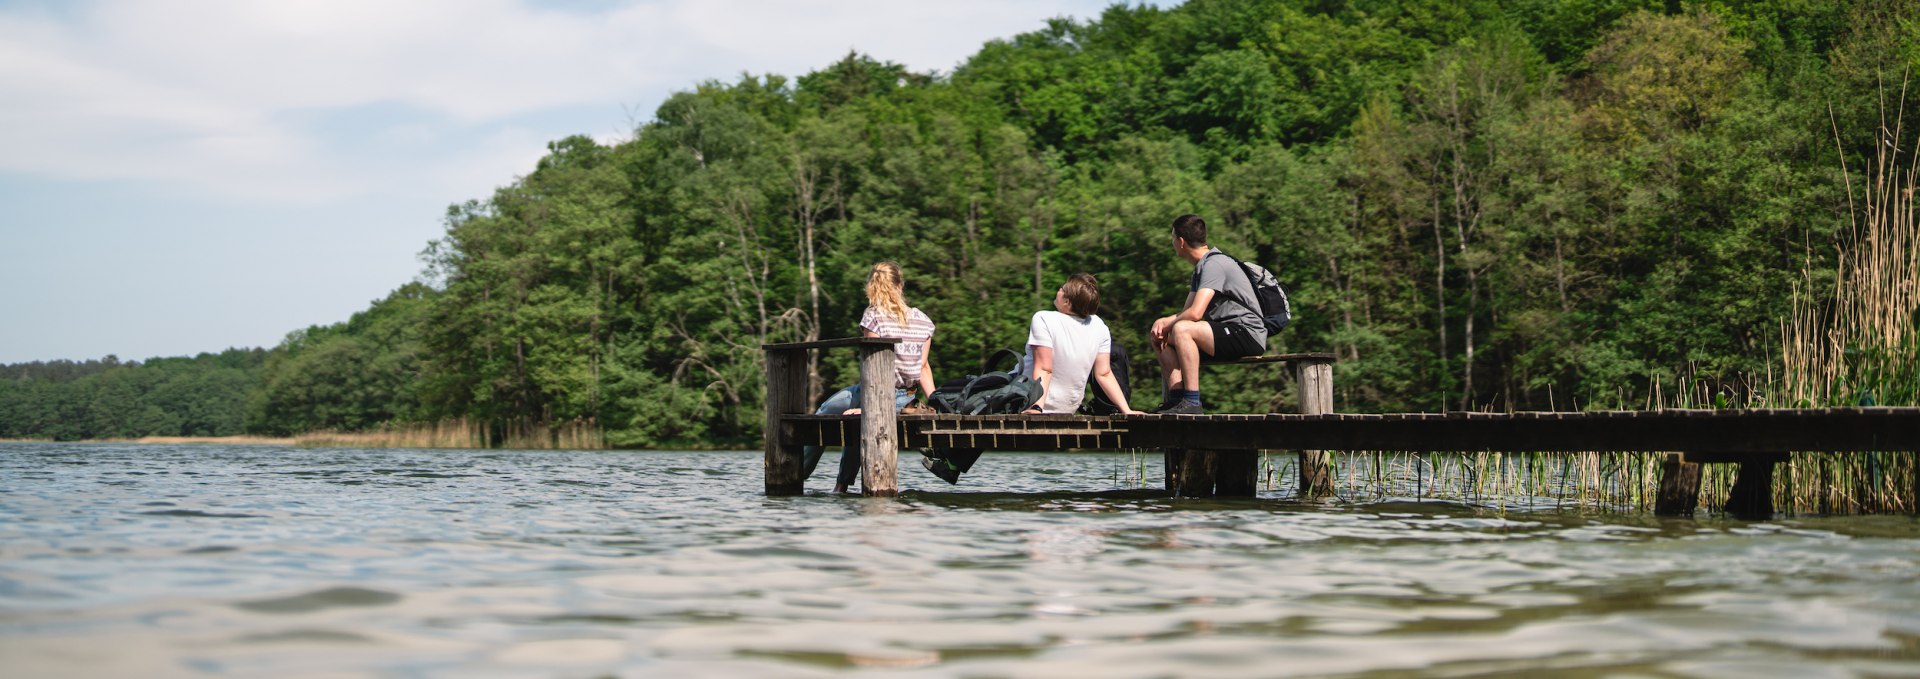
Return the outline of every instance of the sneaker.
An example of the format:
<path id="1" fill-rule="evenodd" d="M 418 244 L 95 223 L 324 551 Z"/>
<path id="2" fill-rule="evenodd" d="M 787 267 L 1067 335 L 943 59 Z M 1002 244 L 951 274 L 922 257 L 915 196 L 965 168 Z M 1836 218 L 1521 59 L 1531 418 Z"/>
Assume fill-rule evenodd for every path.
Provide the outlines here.
<path id="1" fill-rule="evenodd" d="M 1192 404 L 1183 401 L 1159 410 L 1155 414 L 1166 415 L 1199 415 L 1204 414 L 1203 407 L 1198 404 Z"/>
<path id="2" fill-rule="evenodd" d="M 1177 405 L 1182 401 L 1182 397 L 1175 395 L 1173 391 L 1169 390 L 1163 393 L 1163 400 L 1156 406 L 1148 411 L 1156 413 L 1173 407 Z"/>
<path id="3" fill-rule="evenodd" d="M 951 484 L 957 484 L 960 472 L 953 467 L 952 463 L 944 459 L 928 456 L 922 458 L 922 464 L 929 472 Z"/>

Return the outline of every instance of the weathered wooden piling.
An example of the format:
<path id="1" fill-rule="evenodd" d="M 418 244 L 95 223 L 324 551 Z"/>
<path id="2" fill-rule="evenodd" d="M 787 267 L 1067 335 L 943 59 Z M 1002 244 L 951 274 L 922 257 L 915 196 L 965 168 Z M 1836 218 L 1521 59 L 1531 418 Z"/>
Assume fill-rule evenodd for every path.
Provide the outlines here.
<path id="1" fill-rule="evenodd" d="M 1163 450 L 1167 472 L 1167 489 L 1188 497 L 1253 497 L 1260 487 L 1260 449 L 1172 449 Z M 1280 353 L 1206 364 L 1210 366 L 1237 366 L 1243 364 L 1293 363 L 1300 394 L 1300 413 L 1319 414 L 1332 411 L 1332 353 Z M 1332 472 L 1325 451 L 1301 451 L 1300 456 L 1300 488 L 1313 490 L 1314 496 L 1303 492 L 1301 497 L 1324 497 L 1332 494 Z M 1196 460 L 1206 460 L 1203 476 L 1190 476 L 1184 471 L 1198 464 Z"/>
<path id="2" fill-rule="evenodd" d="M 893 344 L 863 344 L 859 346 L 862 391 L 861 408 L 862 493 L 867 496 L 890 497 L 897 495 L 897 458 L 898 448 L 895 395 L 895 355 Z"/>
<path id="3" fill-rule="evenodd" d="M 1215 451 L 1200 449 L 1187 449 L 1182 457 L 1182 468 L 1179 487 L 1177 491 L 1179 495 L 1187 497 L 1212 497 L 1215 493 L 1215 480 L 1214 469 Z"/>
<path id="4" fill-rule="evenodd" d="M 770 496 L 798 495 L 803 493 L 802 460 L 801 446 L 790 443 L 780 434 L 784 415 L 811 413 L 811 404 L 807 403 L 805 369 L 808 349 L 769 347 L 765 353 L 766 387 L 766 420 L 763 438 L 766 494 Z"/>
<path id="5" fill-rule="evenodd" d="M 1295 361 L 1300 412 L 1309 416 L 1334 413 L 1333 394 L 1332 355 L 1317 354 Z M 1330 455 L 1324 450 L 1302 449 L 1299 454 L 1298 473 L 1299 497 L 1308 500 L 1316 500 L 1333 495 L 1334 489 Z"/>
<path id="6" fill-rule="evenodd" d="M 862 480 L 863 489 L 886 488 L 884 495 L 897 493 L 897 424 L 894 407 L 893 346 L 901 340 L 893 338 L 854 337 L 804 342 L 763 344 L 766 381 L 766 420 L 763 435 L 766 494 L 770 496 L 803 494 L 805 478 L 801 476 L 803 443 L 791 432 L 790 417 L 811 414 L 813 407 L 806 396 L 808 352 L 840 347 L 857 347 L 861 357 L 862 411 L 879 415 L 862 418 L 863 435 L 869 425 L 879 431 L 864 457 Z M 872 407 L 866 402 L 877 395 L 884 400 L 884 407 Z M 880 474 L 873 473 L 874 464 L 884 464 Z M 879 370 L 869 369 L 870 362 Z"/>
<path id="7" fill-rule="evenodd" d="M 1723 510 L 1739 519 L 1762 520 L 1770 519 L 1774 513 L 1772 493 L 1772 484 L 1775 461 L 1770 460 L 1740 462 L 1734 485 Z"/>
<path id="8" fill-rule="evenodd" d="M 1214 451 L 1215 495 L 1221 497 L 1254 497 L 1257 491 L 1259 454 L 1257 450 L 1234 449 Z"/>
<path id="9" fill-rule="evenodd" d="M 1163 450 L 1167 478 L 1165 487 L 1182 495 L 1196 497 L 1253 497 L 1257 491 L 1259 476 L 1259 448 L 1167 448 Z M 1300 395 L 1299 408 L 1302 414 L 1332 413 L 1332 363 L 1335 357 L 1329 353 L 1293 353 L 1255 356 L 1205 365 L 1220 366 L 1291 363 L 1295 366 L 1296 383 Z M 1302 497 L 1310 499 L 1332 495 L 1332 483 L 1328 452 L 1317 450 L 1301 450 L 1300 468 Z M 1205 460 L 1205 483 L 1199 478 L 1187 478 L 1185 470 L 1197 463 L 1193 460 Z"/>
<path id="10" fill-rule="evenodd" d="M 1655 506 L 1655 514 L 1659 516 L 1692 516 L 1697 508 L 1701 477 L 1701 464 L 1688 462 L 1679 454 L 1669 454 L 1663 459 L 1659 490 Z"/>

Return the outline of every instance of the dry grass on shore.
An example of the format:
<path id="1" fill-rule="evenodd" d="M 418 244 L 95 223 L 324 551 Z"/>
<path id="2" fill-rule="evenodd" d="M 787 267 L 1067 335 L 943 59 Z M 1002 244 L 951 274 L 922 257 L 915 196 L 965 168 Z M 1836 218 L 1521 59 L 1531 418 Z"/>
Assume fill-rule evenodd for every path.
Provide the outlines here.
<path id="1" fill-rule="evenodd" d="M 491 433 L 484 423 L 464 418 L 456 418 L 429 424 L 398 425 L 369 431 L 347 432 L 321 431 L 294 436 L 293 444 L 303 447 L 340 448 L 493 448 L 518 449 L 607 449 L 601 432 L 594 421 L 588 419 L 545 425 L 509 426 Z"/>
<path id="2" fill-rule="evenodd" d="M 320 431 L 303 433 L 288 437 L 250 436 L 246 435 L 218 437 L 152 436 L 133 438 L 87 439 L 86 443 L 257 445 L 313 448 L 435 448 L 464 449 L 487 448 L 522 449 L 606 449 L 607 445 L 596 423 L 588 419 L 545 425 L 507 426 L 492 430 L 483 422 L 457 418 L 433 423 L 390 425 L 368 431 Z M 10 443 L 52 443 L 53 439 L 0 439 Z"/>
<path id="3" fill-rule="evenodd" d="M 152 436 L 129 440 L 127 442 L 146 444 L 213 444 L 236 445 L 279 445 L 284 446 L 293 445 L 295 440 L 289 437 L 272 437 L 240 435 L 241 436 L 210 437 Z"/>

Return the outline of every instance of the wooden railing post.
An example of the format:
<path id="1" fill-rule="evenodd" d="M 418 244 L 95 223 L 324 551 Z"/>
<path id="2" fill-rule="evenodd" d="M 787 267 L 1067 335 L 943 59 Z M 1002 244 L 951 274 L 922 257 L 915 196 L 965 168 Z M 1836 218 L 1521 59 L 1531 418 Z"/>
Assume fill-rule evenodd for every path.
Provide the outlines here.
<path id="1" fill-rule="evenodd" d="M 891 344 L 878 345 L 864 344 L 859 346 L 862 388 L 861 410 L 862 490 L 866 496 L 891 497 L 897 495 L 897 453 L 895 351 Z"/>
<path id="2" fill-rule="evenodd" d="M 766 386 L 766 418 L 763 436 L 765 489 L 768 496 L 799 495 L 804 492 L 804 480 L 801 476 L 802 455 L 800 446 L 785 445 L 782 441 L 781 420 L 782 415 L 807 412 L 805 367 L 807 349 L 766 349 L 765 354 Z"/>
<path id="3" fill-rule="evenodd" d="M 1304 358 L 1296 361 L 1297 379 L 1300 412 L 1306 415 L 1334 413 L 1332 359 L 1328 358 Z M 1299 497 L 1304 500 L 1315 500 L 1333 495 L 1333 484 L 1329 454 L 1323 450 L 1301 450 L 1299 454 Z"/>

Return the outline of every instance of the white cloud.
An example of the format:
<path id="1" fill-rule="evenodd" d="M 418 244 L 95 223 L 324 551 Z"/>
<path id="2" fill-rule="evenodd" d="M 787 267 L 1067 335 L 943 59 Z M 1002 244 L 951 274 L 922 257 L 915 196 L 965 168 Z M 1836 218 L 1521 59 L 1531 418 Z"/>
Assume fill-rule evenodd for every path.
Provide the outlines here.
<path id="1" fill-rule="evenodd" d="M 667 93 L 707 79 L 731 80 L 742 71 L 794 75 L 823 66 L 852 48 L 920 70 L 949 70 L 987 39 L 1035 29 L 1051 14 L 1096 12 L 1101 5 L 1084 0 L 955 2 L 680 0 L 632 3 L 597 13 L 549 9 L 513 0 L 99 0 L 59 16 L 0 9 L 0 120 L 0 171 L 65 179 L 152 180 L 224 197 L 273 202 L 329 202 L 376 190 L 453 184 L 470 198 L 527 170 L 548 138 L 578 131 L 606 139 L 611 126 L 625 122 L 621 105 L 640 106 L 644 118 Z M 417 114 L 367 136 L 429 155 L 407 162 L 371 162 L 313 121 L 382 106 Z M 525 130 L 525 117 L 567 108 L 604 105 L 608 126 L 583 130 Z M 516 152 L 499 148 L 506 143 L 526 145 Z M 475 186 L 477 174 L 493 178 Z"/>

